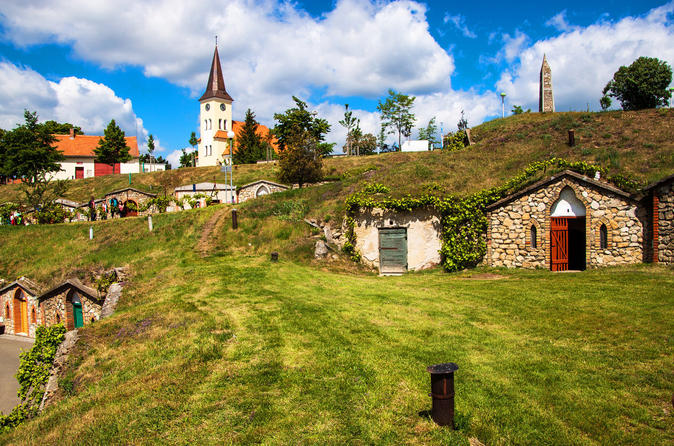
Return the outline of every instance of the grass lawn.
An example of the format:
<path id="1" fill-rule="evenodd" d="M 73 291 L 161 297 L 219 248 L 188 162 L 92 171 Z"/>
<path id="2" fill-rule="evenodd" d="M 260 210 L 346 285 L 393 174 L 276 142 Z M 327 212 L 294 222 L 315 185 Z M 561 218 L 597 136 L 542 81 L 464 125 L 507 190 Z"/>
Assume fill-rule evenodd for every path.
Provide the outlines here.
<path id="1" fill-rule="evenodd" d="M 0 438 L 0 444 L 210 444 L 249 443 L 280 444 L 467 444 L 470 437 L 487 444 L 662 444 L 674 442 L 672 403 L 674 375 L 674 269 L 650 265 L 556 274 L 546 271 L 476 270 L 450 275 L 438 270 L 383 278 L 338 261 L 331 267 L 310 260 L 311 244 L 297 242 L 310 234 L 306 225 L 269 216 L 247 217 L 244 206 L 238 232 L 230 231 L 226 206 L 154 216 L 155 231 L 149 234 L 143 218 L 94 223 L 95 243 L 87 240 L 88 223 L 19 228 L 0 227 L 0 275 L 9 279 L 24 274 L 47 283 L 74 270 L 128 264 L 134 275 L 114 316 L 81 330 L 82 337 L 62 380 L 62 400 L 39 417 Z M 448 360 L 459 364 L 455 382 L 458 432 L 439 428 L 428 418 L 430 381 L 426 366 Z M 504 276 L 496 281 L 470 277 L 483 271 Z M 280 251 L 280 263 L 268 262 L 270 250 Z"/>

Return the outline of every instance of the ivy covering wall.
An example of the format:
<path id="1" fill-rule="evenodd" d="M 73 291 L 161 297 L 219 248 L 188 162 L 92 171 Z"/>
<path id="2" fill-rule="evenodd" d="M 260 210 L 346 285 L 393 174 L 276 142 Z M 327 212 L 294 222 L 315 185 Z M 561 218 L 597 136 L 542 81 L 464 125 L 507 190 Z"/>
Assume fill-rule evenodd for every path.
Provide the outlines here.
<path id="1" fill-rule="evenodd" d="M 442 247 L 440 252 L 444 269 L 449 272 L 457 271 L 477 265 L 486 254 L 486 245 L 485 236 L 487 228 L 486 207 L 504 197 L 529 185 L 537 178 L 539 173 L 549 171 L 555 173 L 564 170 L 570 170 L 592 177 L 598 172 L 605 176 L 608 170 L 600 166 L 584 162 L 572 162 L 557 157 L 546 161 L 532 163 L 521 172 L 501 186 L 482 190 L 464 197 L 452 195 L 443 197 L 438 190 L 430 190 L 424 194 L 414 197 L 410 195 L 400 198 L 392 198 L 387 187 L 380 184 L 368 184 L 360 191 L 348 197 L 346 201 L 346 241 L 342 249 L 355 261 L 360 261 L 360 254 L 356 251 L 355 218 L 361 209 L 372 209 L 376 208 L 393 211 L 406 212 L 421 208 L 433 208 L 440 214 Z M 621 175 L 607 177 L 607 180 L 623 190 L 636 190 L 639 185 L 633 180 Z"/>

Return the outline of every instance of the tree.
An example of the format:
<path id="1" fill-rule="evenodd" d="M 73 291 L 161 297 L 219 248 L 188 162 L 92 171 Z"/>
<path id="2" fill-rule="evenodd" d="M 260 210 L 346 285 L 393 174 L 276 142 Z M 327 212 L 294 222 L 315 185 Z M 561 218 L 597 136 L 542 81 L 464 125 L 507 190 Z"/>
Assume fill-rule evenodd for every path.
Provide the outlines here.
<path id="1" fill-rule="evenodd" d="M 192 167 L 193 163 L 193 152 L 188 152 L 184 149 L 182 149 L 182 153 L 179 160 L 180 164 L 179 168 L 186 167 Z"/>
<path id="2" fill-rule="evenodd" d="M 383 153 L 391 151 L 390 150 L 388 145 L 386 142 L 386 134 L 385 127 L 382 125 L 380 129 L 379 133 L 377 137 L 377 148 L 379 152 L 379 153 Z"/>
<path id="3" fill-rule="evenodd" d="M 233 154 L 233 160 L 235 164 L 250 164 L 266 158 L 266 150 L 265 143 L 262 138 L 257 132 L 258 126 L 259 125 L 255 118 L 255 113 L 248 109 L 246 112 L 244 124 L 236 137 L 236 149 Z"/>
<path id="4" fill-rule="evenodd" d="M 612 100 L 611 99 L 608 95 L 604 95 L 600 100 L 600 105 L 602 110 L 605 111 L 609 109 L 610 108 L 612 104 Z"/>
<path id="5" fill-rule="evenodd" d="M 69 123 L 59 123 L 50 119 L 42 124 L 47 132 L 51 134 L 69 134 L 71 129 L 74 129 L 74 135 L 82 135 L 84 134 L 80 127 Z"/>
<path id="6" fill-rule="evenodd" d="M 638 57 L 629 67 L 621 66 L 604 88 L 603 93 L 605 97 L 614 97 L 620 102 L 623 110 L 637 110 L 667 105 L 672 93 L 668 89 L 672 79 L 672 69 L 667 63 L 656 58 Z M 607 103 L 602 97 L 602 106 Z"/>
<path id="7" fill-rule="evenodd" d="M 132 157 L 129 153 L 130 148 L 126 145 L 125 134 L 116 124 L 113 118 L 104 131 L 104 137 L 100 140 L 98 146 L 93 150 L 96 156 L 95 161 L 111 165 L 113 169 L 113 175 L 115 172 L 114 167 L 116 163 L 123 163 L 129 161 Z"/>
<path id="8" fill-rule="evenodd" d="M 468 129 L 468 122 L 464 114 L 464 110 L 461 110 L 461 117 L 457 124 L 458 131 L 464 131 Z"/>
<path id="9" fill-rule="evenodd" d="M 315 182 L 322 178 L 322 159 L 318 151 L 318 141 L 316 137 L 310 130 L 297 126 L 285 133 L 285 149 L 279 153 L 279 165 L 280 169 L 279 178 L 282 182 L 293 183 L 298 183 L 300 188 L 306 183 Z"/>
<path id="10" fill-rule="evenodd" d="M 426 140 L 430 142 L 431 147 L 434 147 L 438 142 L 436 138 L 437 128 L 436 122 L 436 118 L 434 116 L 428 123 L 427 128 L 419 128 L 419 133 L 418 140 Z"/>
<path id="11" fill-rule="evenodd" d="M 64 160 L 64 155 L 51 145 L 56 141 L 44 125 L 38 124 L 38 114 L 24 110 L 25 123 L 10 131 L 4 132 L 0 141 L 0 172 L 3 176 L 21 178 L 26 203 L 30 206 L 37 209 L 43 207 L 65 192 L 66 186 L 65 181 L 51 181 L 51 173 L 61 170 L 60 162 Z"/>
<path id="12" fill-rule="evenodd" d="M 147 143 L 148 153 L 150 159 L 150 163 L 152 163 L 152 159 L 154 150 L 155 150 L 155 146 L 154 139 L 152 134 L 149 134 Z"/>
<path id="13" fill-rule="evenodd" d="M 354 128 L 358 128 L 360 121 L 360 119 L 353 117 L 353 112 L 349 110 L 349 105 L 345 103 L 345 108 L 344 119 L 340 120 L 338 123 L 347 129 L 347 136 L 346 141 L 345 152 L 348 155 L 352 155 L 352 147 L 350 138 L 352 132 Z"/>
<path id="14" fill-rule="evenodd" d="M 355 148 L 358 155 L 370 155 L 376 153 L 377 147 L 377 139 L 371 132 L 366 134 L 361 134 L 356 141 L 354 141 Z"/>
<path id="15" fill-rule="evenodd" d="M 191 163 L 192 167 L 196 167 L 196 157 L 198 154 L 196 148 L 198 144 L 198 140 L 196 136 L 195 132 L 191 132 L 191 135 L 189 140 L 188 143 L 192 146 L 194 150 L 191 155 Z M 182 157 L 181 159 L 181 166 L 179 167 L 190 167 L 190 165 L 183 166 L 182 163 Z M 183 154 L 184 156 L 185 152 L 183 149 Z"/>
<path id="16" fill-rule="evenodd" d="M 512 113 L 515 115 L 522 114 L 524 111 L 522 107 L 523 106 L 518 105 L 514 105 L 512 109 Z"/>
<path id="17" fill-rule="evenodd" d="M 411 111 L 415 97 L 402 94 L 390 89 L 388 92 L 389 95 L 382 104 L 381 100 L 378 102 L 377 109 L 381 114 L 382 127 L 390 133 L 398 133 L 398 147 L 400 147 L 402 136 L 408 137 L 411 133 L 415 120 L 415 116 Z"/>
<path id="18" fill-rule="evenodd" d="M 316 117 L 317 113 L 307 110 L 307 103 L 293 96 L 296 106 L 288 109 L 282 114 L 278 113 L 274 114 L 274 119 L 279 123 L 274 127 L 273 132 L 277 139 L 280 152 L 285 150 L 289 140 L 296 142 L 299 134 L 305 131 L 315 140 L 317 144 L 323 141 L 330 128 L 329 123 L 324 119 Z"/>

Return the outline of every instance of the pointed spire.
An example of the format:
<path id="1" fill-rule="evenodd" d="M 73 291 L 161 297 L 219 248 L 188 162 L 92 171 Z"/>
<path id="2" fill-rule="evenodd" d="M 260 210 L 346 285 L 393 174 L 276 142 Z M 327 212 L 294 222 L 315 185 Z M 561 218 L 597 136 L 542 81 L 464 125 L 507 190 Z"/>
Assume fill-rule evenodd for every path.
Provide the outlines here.
<path id="1" fill-rule="evenodd" d="M 199 100 L 201 101 L 215 97 L 228 100 L 233 101 L 232 97 L 227 93 L 221 68 L 217 45 L 216 45 L 208 81 L 205 92 Z"/>

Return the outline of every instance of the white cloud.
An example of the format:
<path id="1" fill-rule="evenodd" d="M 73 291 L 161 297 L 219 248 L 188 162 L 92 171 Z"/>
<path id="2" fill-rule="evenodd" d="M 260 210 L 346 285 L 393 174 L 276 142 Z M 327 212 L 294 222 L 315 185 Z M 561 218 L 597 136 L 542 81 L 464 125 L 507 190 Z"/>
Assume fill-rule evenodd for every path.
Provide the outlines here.
<path id="1" fill-rule="evenodd" d="M 552 27 L 560 31 L 568 31 L 574 29 L 568 22 L 566 16 L 567 11 L 563 10 L 554 16 L 549 19 L 544 25 Z"/>
<path id="2" fill-rule="evenodd" d="M 194 151 L 195 150 L 191 147 L 187 147 L 181 150 L 175 150 L 170 153 L 165 158 L 170 164 L 173 170 L 180 167 L 180 158 L 182 154 L 182 150 L 183 150 L 188 153 L 190 153 Z"/>
<path id="3" fill-rule="evenodd" d="M 516 63 L 502 74 L 496 86 L 507 93 L 507 102 L 536 110 L 538 103 L 539 75 L 543 54 L 546 54 L 551 67 L 556 111 L 585 110 L 588 103 L 591 109 L 598 110 L 602 89 L 621 65 L 629 65 L 640 56 L 655 57 L 667 61 L 671 66 L 674 62 L 674 28 L 671 21 L 671 15 L 674 10 L 674 2 L 652 10 L 643 17 L 627 17 L 615 22 L 601 21 L 584 28 L 576 27 L 555 37 L 538 41 L 529 46 L 510 53 Z"/>
<path id="4" fill-rule="evenodd" d="M 411 1 L 381 2 L 373 0 L 339 0 L 332 11 L 317 18 L 308 15 L 291 3 L 275 0 L 255 2 L 249 0 L 185 2 L 181 0 L 94 2 L 86 0 L 28 0 L 21 2 L 3 2 L 0 6 L 0 19 L 6 31 L 5 37 L 19 45 L 28 45 L 50 41 L 71 45 L 78 56 L 106 67 L 133 65 L 142 66 L 146 75 L 161 77 L 199 93 L 205 85 L 213 47 L 212 35 L 219 34 L 219 48 L 228 89 L 237 102 L 236 112 L 242 116 L 247 107 L 253 108 L 262 122 L 270 124 L 273 112 L 289 104 L 291 94 L 308 97 L 312 88 L 322 89 L 327 95 L 380 97 L 389 88 L 416 94 L 430 93 L 445 85 L 454 69 L 453 58 L 439 46 L 429 32 L 425 5 Z"/>
<path id="5" fill-rule="evenodd" d="M 7 129 L 14 128 L 16 124 L 23 123 L 23 113 L 24 109 L 38 112 L 40 121 L 53 120 L 60 122 L 68 122 L 81 127 L 86 134 L 101 134 L 111 119 L 115 119 L 117 123 L 128 136 L 137 136 L 143 142 L 147 136 L 142 120 L 135 115 L 131 100 L 118 97 L 110 87 L 85 79 L 73 77 L 66 77 L 57 82 L 50 81 L 28 67 L 20 67 L 3 60 L 0 64 L 0 127 Z"/>
<path id="6" fill-rule="evenodd" d="M 452 23 L 465 37 L 474 39 L 478 36 L 472 31 L 468 27 L 465 22 L 465 18 L 462 14 L 453 15 L 446 13 L 443 20 L 445 24 Z"/>

